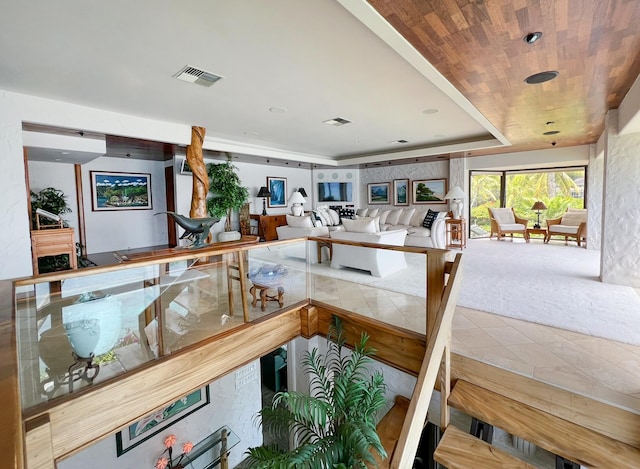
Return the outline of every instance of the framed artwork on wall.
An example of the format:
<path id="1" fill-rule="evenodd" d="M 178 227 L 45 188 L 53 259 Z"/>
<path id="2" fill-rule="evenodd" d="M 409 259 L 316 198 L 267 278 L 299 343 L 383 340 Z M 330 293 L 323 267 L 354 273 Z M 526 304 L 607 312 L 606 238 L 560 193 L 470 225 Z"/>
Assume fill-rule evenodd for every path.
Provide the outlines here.
<path id="1" fill-rule="evenodd" d="M 367 185 L 368 189 L 368 204 L 390 204 L 390 183 L 370 183 Z"/>
<path id="2" fill-rule="evenodd" d="M 412 182 L 413 190 L 413 204 L 444 204 L 448 202 L 444 198 L 447 192 L 447 179 L 415 180 Z"/>
<path id="3" fill-rule="evenodd" d="M 116 448 L 118 457 L 130 450 L 174 423 L 182 419 L 210 403 L 209 387 L 206 386 L 193 392 L 176 401 L 168 406 L 150 414 L 119 432 L 116 435 Z"/>
<path id="4" fill-rule="evenodd" d="M 268 203 L 268 207 L 272 208 L 275 207 L 287 207 L 287 179 L 280 177 L 267 177 L 267 186 L 270 192 L 271 196 L 267 199 Z"/>
<path id="5" fill-rule="evenodd" d="M 409 179 L 397 179 L 393 181 L 393 204 L 397 206 L 409 206 Z"/>
<path id="6" fill-rule="evenodd" d="M 92 211 L 134 210 L 147 210 L 152 209 L 151 188 L 151 175 L 146 173 L 132 173 L 97 171 L 91 171 L 90 176 L 92 200 Z"/>

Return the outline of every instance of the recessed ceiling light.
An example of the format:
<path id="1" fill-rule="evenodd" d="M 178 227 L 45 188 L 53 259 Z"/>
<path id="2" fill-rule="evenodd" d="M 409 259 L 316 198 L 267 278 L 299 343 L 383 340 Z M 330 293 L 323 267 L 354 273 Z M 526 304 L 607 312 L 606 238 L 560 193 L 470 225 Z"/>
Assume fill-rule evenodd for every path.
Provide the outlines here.
<path id="1" fill-rule="evenodd" d="M 279 107 L 275 106 L 276 107 L 270 107 L 269 110 L 270 112 L 275 113 L 285 113 L 287 112 L 287 108 L 283 107 Z"/>
<path id="2" fill-rule="evenodd" d="M 63 155 L 69 155 L 69 152 L 64 151 L 60 153 Z"/>
<path id="3" fill-rule="evenodd" d="M 431 108 L 427 108 L 429 109 L 425 109 L 421 112 L 424 114 L 434 114 L 439 112 L 439 110 L 437 109 Z"/>
<path id="4" fill-rule="evenodd" d="M 391 141 L 388 143 L 395 144 L 404 144 L 408 143 L 408 141 L 403 139 L 398 139 L 400 140 Z"/>
<path id="5" fill-rule="evenodd" d="M 544 72 L 537 73 L 527 77 L 524 81 L 528 84 L 537 84 L 549 81 L 555 78 L 560 74 L 556 71 L 546 71 Z"/>
<path id="6" fill-rule="evenodd" d="M 552 131 L 548 131 L 543 133 L 543 135 L 547 136 L 551 135 L 555 135 L 560 133 L 560 131 L 556 130 Z"/>
<path id="7" fill-rule="evenodd" d="M 335 118 L 324 121 L 323 122 L 323 123 L 334 126 L 341 126 L 352 122 L 348 120 L 343 118 L 337 117 Z"/>
<path id="8" fill-rule="evenodd" d="M 541 32 L 534 32 L 526 35 L 523 39 L 526 43 L 531 45 L 532 44 L 542 37 L 543 33 Z"/>

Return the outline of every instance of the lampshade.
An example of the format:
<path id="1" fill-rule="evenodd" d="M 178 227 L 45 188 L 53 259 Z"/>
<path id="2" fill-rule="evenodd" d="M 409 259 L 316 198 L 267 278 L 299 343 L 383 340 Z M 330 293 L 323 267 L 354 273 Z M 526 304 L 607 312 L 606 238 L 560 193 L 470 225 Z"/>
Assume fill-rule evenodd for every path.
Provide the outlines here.
<path id="1" fill-rule="evenodd" d="M 270 192 L 266 186 L 262 186 L 259 191 L 257 197 L 271 197 L 271 196 Z"/>
<path id="2" fill-rule="evenodd" d="M 444 199 L 463 199 L 465 198 L 465 194 L 463 190 L 458 186 L 454 186 L 445 196 Z"/>
<path id="3" fill-rule="evenodd" d="M 306 198 L 307 196 L 307 194 L 304 188 L 299 188 L 298 191 L 302 196 Z"/>
<path id="4" fill-rule="evenodd" d="M 304 204 L 305 200 L 303 196 L 300 192 L 294 192 L 290 198 L 289 197 L 289 202 L 292 204 Z"/>
<path id="5" fill-rule="evenodd" d="M 545 204 L 541 201 L 538 201 L 534 203 L 531 209 L 532 210 L 546 210 L 547 208 Z"/>

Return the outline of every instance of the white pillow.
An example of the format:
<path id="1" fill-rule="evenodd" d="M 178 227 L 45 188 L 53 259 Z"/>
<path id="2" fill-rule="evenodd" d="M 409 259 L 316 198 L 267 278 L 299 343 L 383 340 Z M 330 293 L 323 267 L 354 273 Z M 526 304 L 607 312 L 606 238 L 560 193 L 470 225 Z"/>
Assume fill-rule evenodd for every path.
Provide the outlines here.
<path id="1" fill-rule="evenodd" d="M 386 220 L 386 224 L 393 225 L 397 225 L 400 217 L 403 211 L 402 209 L 397 209 L 391 211 Z"/>
<path id="2" fill-rule="evenodd" d="M 376 233 L 374 222 L 374 220 L 370 218 L 362 218 L 357 220 L 343 219 L 343 225 L 346 231 L 350 232 L 369 233 Z"/>
<path id="3" fill-rule="evenodd" d="M 391 212 L 391 210 L 384 210 L 379 212 L 379 221 L 381 224 L 385 224 L 388 216 Z"/>
<path id="4" fill-rule="evenodd" d="M 379 208 L 369 208 L 367 212 L 367 216 L 372 217 L 373 217 L 377 216 L 379 212 Z"/>
<path id="5" fill-rule="evenodd" d="M 329 209 L 328 212 L 333 222 L 332 225 L 339 225 L 340 223 L 340 217 L 338 212 L 332 209 Z"/>
<path id="6" fill-rule="evenodd" d="M 409 209 L 405 209 L 402 211 L 397 224 L 402 225 L 410 225 L 410 222 L 414 213 L 415 209 L 411 208 Z"/>
<path id="7" fill-rule="evenodd" d="M 380 232 L 380 216 L 372 217 L 360 217 L 356 215 L 356 220 L 373 220 L 374 224 L 374 227 L 376 232 Z"/>
<path id="8" fill-rule="evenodd" d="M 364 216 L 363 217 L 367 215 L 368 208 L 363 208 L 365 209 L 357 209 L 356 211 L 356 215 L 360 216 Z"/>
<path id="9" fill-rule="evenodd" d="M 286 214 L 287 225 L 293 228 L 313 228 L 314 226 L 310 216 L 295 216 Z"/>
<path id="10" fill-rule="evenodd" d="M 421 227 L 424 219 L 427 213 L 428 209 L 414 209 L 414 213 L 411 219 L 409 225 L 417 227 Z"/>

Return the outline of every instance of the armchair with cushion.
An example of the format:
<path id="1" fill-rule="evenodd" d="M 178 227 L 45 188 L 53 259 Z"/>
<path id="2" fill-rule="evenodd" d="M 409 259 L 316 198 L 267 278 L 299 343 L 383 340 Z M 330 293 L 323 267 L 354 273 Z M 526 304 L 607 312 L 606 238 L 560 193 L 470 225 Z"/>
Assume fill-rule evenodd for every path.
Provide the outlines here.
<path id="1" fill-rule="evenodd" d="M 587 225 L 587 209 L 580 209 L 568 208 L 566 213 L 560 218 L 547 220 L 548 232 L 547 243 L 552 235 L 564 236 L 566 246 L 568 238 L 574 238 L 576 241 L 578 246 L 581 246 L 581 242 L 585 240 L 585 246 L 586 248 Z"/>
<path id="2" fill-rule="evenodd" d="M 514 233 L 521 233 L 527 242 L 529 241 L 526 231 L 528 220 L 517 216 L 512 208 L 488 208 L 491 226 L 490 240 L 496 233 L 498 241 L 507 234 L 510 234 L 512 238 Z"/>

